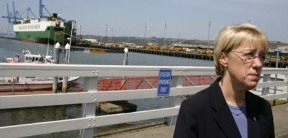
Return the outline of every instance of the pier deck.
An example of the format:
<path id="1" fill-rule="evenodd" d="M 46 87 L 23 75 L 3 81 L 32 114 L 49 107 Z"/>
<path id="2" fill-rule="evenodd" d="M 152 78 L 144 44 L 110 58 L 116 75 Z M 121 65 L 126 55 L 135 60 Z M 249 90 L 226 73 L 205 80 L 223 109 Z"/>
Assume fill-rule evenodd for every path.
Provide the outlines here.
<path id="1" fill-rule="evenodd" d="M 158 126 L 148 127 L 150 128 L 139 129 L 131 131 L 127 131 L 122 133 L 113 134 L 113 135 L 97 137 L 100 138 L 172 138 L 174 132 L 175 126 L 171 126 L 159 125 Z M 287 138 L 288 136 L 288 105 L 286 102 L 286 104 L 274 106 L 272 106 L 273 113 L 274 117 L 275 133 L 276 138 Z"/>

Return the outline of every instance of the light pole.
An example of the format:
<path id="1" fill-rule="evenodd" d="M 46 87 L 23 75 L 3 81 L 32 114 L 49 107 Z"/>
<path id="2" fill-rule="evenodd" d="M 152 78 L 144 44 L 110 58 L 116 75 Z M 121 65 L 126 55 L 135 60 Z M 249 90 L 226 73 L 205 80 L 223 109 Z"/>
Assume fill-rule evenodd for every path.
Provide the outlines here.
<path id="1" fill-rule="evenodd" d="M 113 44 L 114 33 L 114 30 L 115 29 L 111 28 L 111 36 L 110 40 Z"/>
<path id="2" fill-rule="evenodd" d="M 210 42 L 210 34 L 211 22 L 209 20 L 208 27 L 208 41 L 207 48 L 209 48 Z"/>
<path id="3" fill-rule="evenodd" d="M 147 23 L 145 23 L 145 27 L 144 36 L 144 41 L 143 45 L 146 45 L 146 40 L 147 28 Z"/>
<path id="4" fill-rule="evenodd" d="M 82 42 L 82 26 L 80 24 L 80 36 Z"/>
<path id="5" fill-rule="evenodd" d="M 167 24 L 165 22 L 165 28 L 164 32 L 165 30 L 164 35 L 164 47 L 165 45 L 166 33 L 167 28 Z"/>
<path id="6" fill-rule="evenodd" d="M 108 29 L 108 25 L 106 23 L 106 40 L 105 40 L 107 44 L 108 40 L 108 36 L 107 33 Z"/>

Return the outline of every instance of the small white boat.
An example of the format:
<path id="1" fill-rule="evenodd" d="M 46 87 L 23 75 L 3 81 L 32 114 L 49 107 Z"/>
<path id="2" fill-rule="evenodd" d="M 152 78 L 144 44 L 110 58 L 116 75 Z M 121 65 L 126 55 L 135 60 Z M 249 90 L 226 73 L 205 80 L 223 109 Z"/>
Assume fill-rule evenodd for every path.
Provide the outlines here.
<path id="1" fill-rule="evenodd" d="M 10 92 L 29 91 L 37 91 L 52 90 L 53 83 L 54 79 L 53 77 L 4 77 L 0 78 L 0 92 Z M 16 54 L 13 58 L 6 58 L 7 63 L 16 64 L 21 63 L 25 64 L 25 63 L 46 64 L 53 64 L 53 58 L 52 56 L 48 56 L 44 57 L 42 55 L 38 54 L 31 54 L 31 52 L 27 50 L 25 51 L 23 50 L 22 52 L 24 56 L 24 57 L 23 61 L 19 60 L 19 55 Z M 70 83 L 74 81 L 75 81 L 80 77 L 68 77 L 68 88 Z M 63 77 L 59 77 L 58 80 L 58 88 L 61 87 Z"/>
<path id="2" fill-rule="evenodd" d="M 46 56 L 45 57 L 40 54 L 33 54 L 28 50 L 23 50 L 22 53 L 24 57 L 24 58 L 22 62 L 19 58 L 19 56 L 17 53 L 13 58 L 9 57 L 11 58 L 6 58 L 7 63 L 54 63 L 53 58 L 53 57 L 48 55 Z"/>
<path id="3" fill-rule="evenodd" d="M 52 90 L 53 82 L 54 78 L 52 77 L 4 77 L 0 78 L 0 92 L 19 92 L 24 91 L 28 92 L 33 91 L 50 91 Z M 69 85 L 78 79 L 80 78 L 78 77 L 68 77 L 68 88 L 69 86 Z M 62 78 L 59 78 L 58 81 L 58 88 L 61 88 L 62 80 Z"/>

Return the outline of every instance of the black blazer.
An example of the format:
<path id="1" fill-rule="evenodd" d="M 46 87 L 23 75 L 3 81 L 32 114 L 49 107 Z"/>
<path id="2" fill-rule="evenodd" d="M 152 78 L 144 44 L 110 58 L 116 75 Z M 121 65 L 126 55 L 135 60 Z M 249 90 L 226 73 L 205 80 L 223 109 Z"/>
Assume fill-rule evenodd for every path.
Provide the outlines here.
<path id="1" fill-rule="evenodd" d="M 219 85 L 220 78 L 219 78 L 206 89 L 203 90 L 190 97 L 182 102 L 179 113 L 176 125 L 174 134 L 174 138 L 241 138 L 241 135 L 236 124 L 229 108 L 225 100 L 221 89 Z M 248 126 L 248 138 L 275 138 L 274 127 L 272 111 L 269 102 L 260 97 L 255 95 L 248 91 L 246 93 L 246 106 Z"/>

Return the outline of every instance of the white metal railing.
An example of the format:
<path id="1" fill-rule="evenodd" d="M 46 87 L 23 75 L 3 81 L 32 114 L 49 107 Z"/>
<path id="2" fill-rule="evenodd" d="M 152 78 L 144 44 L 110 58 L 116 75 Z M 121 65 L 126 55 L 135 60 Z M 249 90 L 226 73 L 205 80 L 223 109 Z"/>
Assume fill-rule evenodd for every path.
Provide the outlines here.
<path id="1" fill-rule="evenodd" d="M 97 127 L 123 123 L 145 120 L 160 118 L 167 118 L 167 124 L 174 125 L 179 110 L 179 106 L 183 99 L 183 96 L 193 94 L 207 87 L 208 86 L 195 86 L 183 87 L 181 83 L 183 76 L 192 75 L 214 75 L 214 68 L 210 67 L 194 67 L 172 66 L 124 66 L 102 65 L 79 65 L 47 64 L 43 65 L 35 64 L 12 64 L 0 63 L 0 77 L 33 76 L 59 77 L 60 76 L 79 76 L 84 78 L 84 92 L 70 93 L 41 94 L 29 95 L 22 95 L 0 96 L 0 109 L 7 109 L 33 107 L 64 105 L 77 104 L 82 104 L 82 111 L 83 117 L 63 120 L 52 121 L 6 126 L 0 127 L 0 133 L 1 137 L 20 137 L 31 136 L 74 130 L 80 130 L 80 137 L 94 137 L 94 128 Z M 128 90 L 113 91 L 97 92 L 97 77 L 121 77 L 158 76 L 160 68 L 170 68 L 172 72 L 171 88 L 169 97 L 174 98 L 174 104 L 167 108 L 149 110 L 100 116 L 96 116 L 95 112 L 96 106 L 96 102 L 139 99 L 150 98 L 157 98 L 157 88 L 146 89 Z M 259 82 L 256 91 L 262 88 L 261 93 L 263 97 L 269 100 L 273 99 L 286 98 L 288 97 L 287 87 L 288 83 L 287 79 L 288 69 L 278 68 L 266 68 L 262 70 L 263 82 Z M 283 87 L 281 93 L 270 93 L 270 87 Z M 282 80 L 275 80 L 271 81 L 273 77 L 271 74 L 281 74 L 283 78 Z"/>

